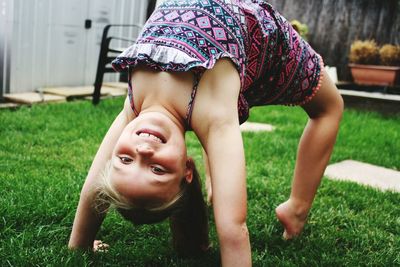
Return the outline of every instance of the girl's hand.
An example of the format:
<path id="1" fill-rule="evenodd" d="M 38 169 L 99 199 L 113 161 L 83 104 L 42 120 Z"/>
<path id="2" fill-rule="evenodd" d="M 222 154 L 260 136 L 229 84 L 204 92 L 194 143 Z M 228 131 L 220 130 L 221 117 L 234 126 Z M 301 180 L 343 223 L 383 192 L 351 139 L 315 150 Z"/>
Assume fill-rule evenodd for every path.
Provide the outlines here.
<path id="1" fill-rule="evenodd" d="M 100 240 L 94 240 L 93 245 L 93 252 L 108 252 L 109 245 L 105 243 L 104 243 Z"/>

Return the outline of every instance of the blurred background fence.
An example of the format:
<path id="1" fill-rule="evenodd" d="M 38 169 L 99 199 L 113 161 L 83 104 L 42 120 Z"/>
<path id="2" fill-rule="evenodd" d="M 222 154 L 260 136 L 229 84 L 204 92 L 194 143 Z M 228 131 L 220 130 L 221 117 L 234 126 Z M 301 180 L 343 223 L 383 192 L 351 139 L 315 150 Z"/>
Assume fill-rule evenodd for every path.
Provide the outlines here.
<path id="1" fill-rule="evenodd" d="M 68 86 L 93 84 L 97 65 L 102 30 L 106 24 L 143 24 L 154 7 L 156 0 L 0 0 L 0 99 L 3 93 L 29 91 L 45 86 Z M 357 39 L 374 39 L 380 44 L 389 43 L 400 44 L 400 0 L 269 0 L 269 2 L 289 20 L 297 19 L 309 27 L 308 41 L 324 58 L 325 64 L 337 67 L 340 80 L 350 80 L 351 76 L 347 67 L 350 44 Z M 105 81 L 119 79 L 115 74 L 107 74 Z M 138 32 L 129 32 L 124 34 L 134 37 Z"/>
<path id="2" fill-rule="evenodd" d="M 351 80 L 351 76 L 347 66 L 348 62 L 348 53 L 352 42 L 357 39 L 374 39 L 380 44 L 390 43 L 395 44 L 400 44 L 400 0 L 293 0 L 269 0 L 270 3 L 283 15 L 289 20 L 296 19 L 305 24 L 309 27 L 309 33 L 308 38 L 309 42 L 323 57 L 326 65 L 335 66 L 338 68 L 338 72 L 339 80 Z"/>

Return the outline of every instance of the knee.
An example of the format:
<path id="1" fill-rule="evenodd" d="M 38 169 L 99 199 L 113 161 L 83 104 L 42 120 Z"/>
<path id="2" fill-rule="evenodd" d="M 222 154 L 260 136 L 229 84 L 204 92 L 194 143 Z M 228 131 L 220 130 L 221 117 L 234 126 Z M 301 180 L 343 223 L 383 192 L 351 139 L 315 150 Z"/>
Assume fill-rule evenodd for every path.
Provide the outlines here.
<path id="1" fill-rule="evenodd" d="M 339 123 L 341 120 L 343 115 L 344 109 L 344 102 L 342 96 L 341 96 L 338 91 L 337 93 L 330 95 L 329 98 L 311 107 L 306 107 L 305 110 L 311 120 L 315 120 L 326 119 Z"/>

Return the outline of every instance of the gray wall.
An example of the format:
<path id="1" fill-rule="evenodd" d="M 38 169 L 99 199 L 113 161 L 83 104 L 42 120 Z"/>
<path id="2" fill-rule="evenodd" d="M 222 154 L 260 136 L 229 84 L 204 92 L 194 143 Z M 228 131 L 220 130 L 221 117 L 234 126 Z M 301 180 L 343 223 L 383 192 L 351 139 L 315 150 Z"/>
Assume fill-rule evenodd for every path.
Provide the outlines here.
<path id="1" fill-rule="evenodd" d="M 371 38 L 376 39 L 379 44 L 387 43 L 400 44 L 400 0 L 293 0 L 270 0 L 269 2 L 274 5 L 277 10 L 289 20 L 297 19 L 309 26 L 309 42 L 324 58 L 325 63 L 329 65 L 338 67 L 339 79 L 346 80 L 351 79 L 347 65 L 348 61 L 348 54 L 351 43 L 357 39 L 367 39 Z"/>
<path id="2" fill-rule="evenodd" d="M 102 31 L 106 24 L 144 24 L 148 0 L 16 0 L 0 0 L 0 10 L 2 2 L 8 2 L 7 12 L 8 30 L 12 29 L 12 33 L 8 41 L 8 51 L 0 48 L 0 57 L 4 64 L 0 61 L 0 71 L 3 67 L 4 74 L 0 84 L 4 92 L 14 92 L 32 91 L 41 87 L 87 85 L 93 84 L 96 70 Z M 117 33 L 132 38 L 139 33 L 133 30 L 127 31 Z M 86 30 L 84 26 L 86 18 L 92 20 L 92 28 Z M 105 80 L 118 80 L 117 74 L 107 74 Z M 0 26 L 0 43 L 4 43 L 4 35 L 2 30 L 4 27 Z M 4 63 L 5 58 L 9 59 L 9 63 Z M 8 67 L 10 72 L 4 72 Z M 9 83 L 5 80 L 9 76 Z M 6 16 L 0 17 L 0 21 Z M 123 44 L 114 44 L 118 46 Z"/>
<path id="3" fill-rule="evenodd" d="M 11 0 L 0 0 L 0 98 L 2 94 L 2 88 L 5 88 L 10 82 L 10 65 L 11 60 L 10 56 L 11 50 L 12 30 L 13 1 Z"/>

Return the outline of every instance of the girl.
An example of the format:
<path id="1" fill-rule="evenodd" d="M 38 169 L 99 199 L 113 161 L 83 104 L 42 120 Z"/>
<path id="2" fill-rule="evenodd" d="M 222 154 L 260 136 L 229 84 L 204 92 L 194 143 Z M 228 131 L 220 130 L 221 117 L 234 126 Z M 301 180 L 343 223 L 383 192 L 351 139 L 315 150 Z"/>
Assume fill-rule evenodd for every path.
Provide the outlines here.
<path id="1" fill-rule="evenodd" d="M 298 235 L 302 231 L 322 176 L 331 154 L 338 130 L 343 108 L 343 102 L 335 86 L 325 73 L 321 57 L 296 33 L 288 22 L 264 0 L 166 0 L 156 9 L 144 27 L 136 43 L 121 54 L 112 64 L 117 71 L 129 69 L 130 73 L 128 96 L 123 110 L 115 120 L 105 137 L 94 160 L 83 188 L 69 244 L 71 248 L 92 246 L 103 217 L 93 206 L 96 197 L 107 200 L 103 207 L 112 202 L 126 218 L 137 223 L 154 222 L 171 215 L 175 245 L 191 243 L 192 252 L 204 250 L 208 247 L 207 230 L 204 208 L 193 163 L 187 156 L 184 138 L 185 131 L 193 129 L 204 149 L 204 156 L 210 182 L 208 190 L 212 195 L 215 220 L 219 241 L 223 266 L 251 266 L 251 256 L 249 234 L 246 225 L 246 181 L 244 151 L 239 125 L 247 119 L 250 107 L 270 104 L 301 105 L 309 117 L 309 121 L 300 140 L 291 194 L 288 200 L 276 208 L 277 217 L 284 227 L 284 238 L 288 239 Z M 100 182 L 98 176 L 102 169 L 106 169 L 104 181 Z M 196 220 L 202 223 L 193 224 Z"/>

